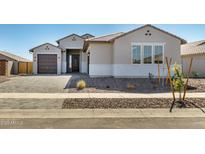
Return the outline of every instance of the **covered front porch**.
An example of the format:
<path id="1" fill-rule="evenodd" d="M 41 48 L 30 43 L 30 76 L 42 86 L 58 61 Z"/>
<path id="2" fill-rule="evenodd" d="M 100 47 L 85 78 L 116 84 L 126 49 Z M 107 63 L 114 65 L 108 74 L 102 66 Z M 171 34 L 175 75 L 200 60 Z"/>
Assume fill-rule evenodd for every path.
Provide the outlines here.
<path id="1" fill-rule="evenodd" d="M 75 72 L 86 73 L 88 73 L 88 62 L 89 62 L 88 58 L 88 54 L 84 52 L 85 41 L 83 37 L 76 34 L 72 34 L 70 35 L 65 37 L 59 40 L 57 40 L 57 42 L 59 46 L 62 50 L 61 63 L 62 64 L 61 69 L 62 67 L 61 71 L 63 74 Z"/>
<path id="2" fill-rule="evenodd" d="M 89 58 L 87 54 L 88 53 L 83 52 L 83 50 L 81 49 L 66 49 L 62 54 L 62 73 L 71 73 L 75 72 L 74 73 L 78 72 L 83 73 L 88 73 L 88 66 Z"/>

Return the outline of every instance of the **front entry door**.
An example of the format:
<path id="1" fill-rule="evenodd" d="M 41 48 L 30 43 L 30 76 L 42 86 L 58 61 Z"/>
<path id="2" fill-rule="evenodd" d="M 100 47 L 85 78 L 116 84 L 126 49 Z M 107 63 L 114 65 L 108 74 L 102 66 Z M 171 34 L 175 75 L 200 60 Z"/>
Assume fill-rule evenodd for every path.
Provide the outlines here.
<path id="1" fill-rule="evenodd" d="M 79 55 L 72 55 L 72 72 L 79 72 Z"/>

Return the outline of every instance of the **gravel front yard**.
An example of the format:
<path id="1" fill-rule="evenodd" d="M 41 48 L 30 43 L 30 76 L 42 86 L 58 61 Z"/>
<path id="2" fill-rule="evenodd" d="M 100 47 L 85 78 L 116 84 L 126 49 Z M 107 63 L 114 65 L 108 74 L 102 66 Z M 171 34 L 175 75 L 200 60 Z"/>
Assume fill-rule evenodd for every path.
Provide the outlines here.
<path id="1" fill-rule="evenodd" d="M 170 90 L 169 85 L 166 85 L 165 80 L 163 81 L 161 78 L 161 82 L 159 85 L 157 79 L 155 79 L 151 82 L 148 78 L 116 78 L 108 77 L 102 78 L 104 77 L 98 78 L 90 78 L 89 76 L 82 74 L 77 74 L 79 75 L 74 75 L 70 78 L 69 82 L 66 87 L 69 93 L 114 93 L 118 92 L 139 93 L 156 93 L 169 92 Z M 191 92 L 205 92 L 205 79 L 196 79 L 193 78 L 189 79 L 189 84 L 188 91 Z M 81 90 L 77 90 L 76 87 L 76 83 L 81 79 L 85 81 L 87 85 L 85 89 Z"/>
<path id="2" fill-rule="evenodd" d="M 161 84 L 159 85 L 156 78 L 154 84 L 150 82 L 150 80 L 146 78 L 120 78 L 106 77 L 90 78 L 89 76 L 85 75 L 80 75 L 78 76 L 74 76 L 70 79 L 69 83 L 66 88 L 68 89 L 68 92 L 73 93 L 73 92 L 88 93 L 110 93 L 121 92 L 138 93 L 136 92 L 143 93 L 151 93 L 168 92 L 169 90 L 169 85 L 163 84 L 163 82 L 161 79 Z M 76 83 L 80 80 L 84 80 L 86 83 L 86 88 L 82 90 L 77 90 L 76 87 Z"/>
<path id="3" fill-rule="evenodd" d="M 151 82 L 148 78 L 113 78 L 111 77 L 91 78 L 87 75 L 83 74 L 68 74 L 66 75 L 50 75 L 28 76 L 18 76 L 7 78 L 3 76 L 0 76 L 0 93 L 7 93 L 11 92 L 18 93 L 115 93 L 119 92 L 136 93 L 161 93 L 170 91 L 169 85 L 164 84 L 166 82 L 161 80 L 160 86 L 157 79 Z M 189 83 L 190 87 L 189 92 L 205 92 L 205 79 L 190 79 Z M 76 83 L 81 79 L 85 80 L 87 85 L 85 89 L 81 90 L 76 90 Z"/>
<path id="4" fill-rule="evenodd" d="M 189 92 L 205 92 L 205 79 L 203 78 L 204 79 L 191 78 L 189 81 L 189 86 L 194 87 L 190 89 L 189 88 Z"/>
<path id="5" fill-rule="evenodd" d="M 65 99 L 65 100 L 62 106 L 63 109 L 74 109 L 93 108 L 136 108 L 170 108 L 170 107 L 172 103 L 172 99 L 150 98 L 90 98 L 84 99 L 76 98 L 74 99 Z M 193 102 L 200 107 L 205 107 L 205 99 L 187 99 L 192 102 Z M 186 107 L 194 107 L 189 105 Z"/>

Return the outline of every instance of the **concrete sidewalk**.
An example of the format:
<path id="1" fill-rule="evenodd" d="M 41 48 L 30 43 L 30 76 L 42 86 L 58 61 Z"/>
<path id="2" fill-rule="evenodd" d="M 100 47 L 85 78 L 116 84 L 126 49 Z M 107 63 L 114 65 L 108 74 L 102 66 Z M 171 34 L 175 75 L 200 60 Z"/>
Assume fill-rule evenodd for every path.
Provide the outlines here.
<path id="1" fill-rule="evenodd" d="M 55 99 L 74 98 L 172 98 L 172 94 L 170 93 L 0 93 L 0 99 L 12 98 L 21 99 L 21 98 L 28 99 Z M 200 92 L 202 93 L 187 93 L 187 95 L 186 96 L 190 98 L 205 98 L 205 92 Z M 176 97 L 178 97 L 178 94 L 176 94 Z"/>
<path id="2" fill-rule="evenodd" d="M 188 118 L 197 117 L 205 117 L 205 114 L 198 109 L 174 109 L 172 113 L 169 112 L 169 109 L 0 109 L 0 119 L 24 118 L 28 119 L 33 118 L 73 118 L 121 118 L 159 118 L 163 117 L 168 118 L 175 118 L 190 117 Z"/>

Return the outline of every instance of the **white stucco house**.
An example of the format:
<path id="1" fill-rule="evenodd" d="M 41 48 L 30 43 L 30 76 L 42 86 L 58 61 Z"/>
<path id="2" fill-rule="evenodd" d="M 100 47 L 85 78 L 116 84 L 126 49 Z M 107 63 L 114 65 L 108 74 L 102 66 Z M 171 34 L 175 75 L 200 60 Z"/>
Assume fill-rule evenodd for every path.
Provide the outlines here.
<path id="1" fill-rule="evenodd" d="M 58 40 L 57 41 L 57 46 L 47 43 L 38 46 L 30 50 L 33 54 L 33 74 L 61 74 L 73 72 L 77 72 L 86 73 L 93 77 L 109 76 L 116 77 L 147 77 L 150 72 L 157 77 L 158 71 L 158 62 L 159 60 L 161 76 L 166 76 L 167 74 L 165 62 L 165 57 L 172 58 L 172 62 L 181 64 L 180 47 L 181 45 L 187 43 L 184 39 L 151 25 L 145 25 L 141 27 L 125 33 L 121 32 L 97 37 L 95 37 L 90 34 L 86 34 L 82 36 L 75 34 L 70 35 Z"/>

